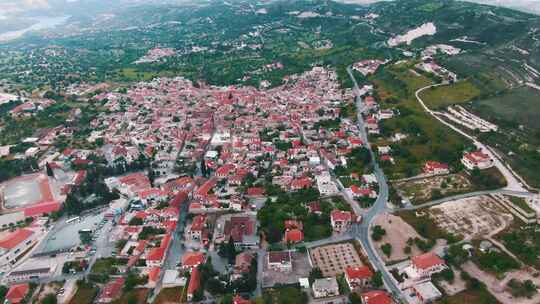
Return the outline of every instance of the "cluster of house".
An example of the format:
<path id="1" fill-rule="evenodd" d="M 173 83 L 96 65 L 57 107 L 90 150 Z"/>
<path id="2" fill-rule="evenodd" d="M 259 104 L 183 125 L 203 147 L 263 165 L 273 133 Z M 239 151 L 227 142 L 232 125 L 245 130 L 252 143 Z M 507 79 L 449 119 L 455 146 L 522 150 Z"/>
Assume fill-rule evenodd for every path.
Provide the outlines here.
<path id="1" fill-rule="evenodd" d="M 434 253 L 430 252 L 411 258 L 409 265 L 403 268 L 398 270 L 399 275 L 404 279 L 400 286 L 403 290 L 409 291 L 409 297 L 413 297 L 409 302 L 425 304 L 426 303 L 432 303 L 442 297 L 442 293 L 438 289 L 431 281 L 431 277 L 435 274 L 442 272 L 448 268 L 444 260 Z"/>
<path id="2" fill-rule="evenodd" d="M 29 117 L 34 115 L 38 112 L 43 110 L 52 105 L 55 104 L 55 101 L 51 99 L 30 99 L 32 100 L 27 100 L 10 110 L 9 114 L 13 117 Z"/>
<path id="3" fill-rule="evenodd" d="M 314 259 L 311 263 L 316 265 L 322 261 L 328 265 L 332 265 L 331 272 L 327 274 L 328 268 L 322 271 L 323 277 L 310 282 L 305 278 L 299 278 L 300 285 L 306 288 L 310 288 L 312 294 L 315 299 L 320 299 L 336 297 L 340 295 L 340 287 L 336 276 L 343 275 L 350 292 L 358 294 L 364 303 L 369 304 L 391 304 L 395 303 L 390 294 L 383 290 L 379 290 L 373 285 L 373 281 L 375 274 L 371 267 L 367 265 L 363 265 L 352 243 L 328 245 L 317 249 L 317 259 L 313 255 L 310 259 Z M 286 274 L 293 275 L 296 255 L 293 251 L 285 250 L 287 251 L 273 251 L 267 253 L 266 260 L 268 270 Z"/>
<path id="4" fill-rule="evenodd" d="M 135 64 L 149 63 L 157 61 L 164 57 L 172 56 L 176 54 L 175 50 L 171 48 L 156 48 L 149 50 L 147 54 L 135 61 Z"/>
<path id="5" fill-rule="evenodd" d="M 417 68 L 428 73 L 431 73 L 441 78 L 445 81 L 450 82 L 456 82 L 458 79 L 457 74 L 449 70 L 435 62 L 434 60 L 430 59 L 426 59 L 426 60 L 421 62 L 414 66 Z"/>
<path id="6" fill-rule="evenodd" d="M 379 60 L 373 59 L 369 59 L 371 60 L 364 60 L 357 62 L 352 65 L 353 69 L 361 73 L 362 75 L 367 76 L 376 72 L 380 66 L 386 63 L 387 62 Z"/>
<path id="7" fill-rule="evenodd" d="M 450 45 L 444 44 L 435 44 L 437 45 L 432 45 L 425 48 L 421 53 L 422 60 L 432 59 L 434 56 L 440 53 L 451 56 L 459 54 L 461 51 L 461 49 L 455 47 Z"/>
<path id="8" fill-rule="evenodd" d="M 77 167 L 92 164 L 96 156 L 113 168 L 130 168 L 130 174 L 121 169 L 116 176 L 105 179 L 105 183 L 111 190 L 118 191 L 128 203 L 123 213 L 113 209 L 109 213 L 119 216 L 112 234 L 123 245 L 118 251 L 118 258 L 126 258 L 129 263 L 118 267 L 120 271 L 101 289 L 97 302 L 107 303 L 121 296 L 126 271 L 133 269 L 149 278 L 146 286 L 186 284 L 189 300 L 201 287 L 198 265 L 204 263 L 211 243 L 218 246 L 232 242 L 238 252 L 233 273 L 237 278 L 248 272 L 256 249 L 260 242 L 255 214 L 250 203 L 251 199 L 264 198 L 266 190 L 256 181 L 264 177 L 285 191 L 317 188 L 322 196 L 336 195 L 340 192 L 330 172 L 338 166 L 347 166 L 347 158 L 353 149 L 363 145 L 357 125 L 348 119 L 340 119 L 343 102 L 352 102 L 353 92 L 341 90 L 335 72 L 319 66 L 305 73 L 287 77 L 283 86 L 262 91 L 252 87 L 216 87 L 201 83 L 195 84 L 183 78 L 158 78 L 150 82 L 137 83 L 129 88 L 100 93 L 94 96 L 108 111 L 100 112 L 91 123 L 93 130 L 86 140 L 98 144 L 94 150 L 68 148 L 51 156 L 48 165 L 53 170 L 65 163 Z M 185 230 L 184 239 L 186 250 L 176 270 L 163 268 L 171 251 L 176 249 L 178 220 L 183 211 L 192 214 Z M 358 219 L 353 212 L 334 210 L 329 216 L 333 230 L 338 233 L 345 231 Z M 303 223 L 291 219 L 284 222 L 283 243 L 295 243 L 304 241 Z M 367 186 L 377 181 L 373 175 L 355 176 L 365 187 L 351 186 L 349 190 L 354 197 L 374 197 L 377 193 Z M 64 131 L 69 138 L 69 127 L 59 127 L 36 140 L 48 138 L 53 142 L 55 136 Z M 86 170 L 73 171 L 73 184 L 80 184 L 86 179 Z M 316 202 L 307 205 L 311 212 L 322 212 Z M 143 160 L 151 160 L 151 172 L 141 164 Z M 17 250 L 10 240 L 5 241 L 5 248 Z M 12 237 L 18 240 L 25 230 Z M 235 212 L 223 216 L 225 210 Z M 286 267 L 287 262 L 280 262 L 281 267 Z M 188 274 L 189 280 L 181 282 Z"/>

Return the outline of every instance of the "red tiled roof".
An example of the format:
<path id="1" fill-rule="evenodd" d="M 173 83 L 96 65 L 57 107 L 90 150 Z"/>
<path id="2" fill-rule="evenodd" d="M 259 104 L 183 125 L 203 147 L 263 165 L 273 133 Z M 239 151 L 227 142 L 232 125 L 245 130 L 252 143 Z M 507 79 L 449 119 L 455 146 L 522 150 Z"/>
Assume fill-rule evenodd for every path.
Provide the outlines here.
<path id="1" fill-rule="evenodd" d="M 61 204 L 56 201 L 48 201 L 31 206 L 24 209 L 24 216 L 27 217 L 41 216 L 41 215 L 53 212 L 60 210 Z"/>
<path id="2" fill-rule="evenodd" d="M 264 188 L 260 187 L 252 187 L 247 189 L 247 195 L 250 196 L 259 196 L 264 195 Z"/>
<path id="3" fill-rule="evenodd" d="M 426 172 L 430 172 L 437 169 L 443 169 L 448 170 L 448 168 L 449 168 L 447 164 L 445 164 L 435 161 L 427 161 L 424 166 L 424 171 Z"/>
<path id="4" fill-rule="evenodd" d="M 182 204 L 188 200 L 188 194 L 182 191 L 180 192 L 174 196 L 174 197 L 169 203 L 170 206 L 173 207 L 179 208 Z"/>
<path id="5" fill-rule="evenodd" d="M 14 248 L 27 239 L 34 233 L 32 230 L 24 229 L 17 229 L 16 231 L 11 233 L 6 237 L 2 240 L 0 242 L 0 248 L 8 249 L 9 250 Z"/>
<path id="6" fill-rule="evenodd" d="M 77 185 L 81 185 L 84 181 L 86 177 L 86 170 L 79 170 L 76 175 L 73 181 L 73 184 Z"/>
<path id="7" fill-rule="evenodd" d="M 334 210 L 331 213 L 331 218 L 335 221 L 352 221 L 352 216 L 351 212 L 348 211 Z"/>
<path id="8" fill-rule="evenodd" d="M 24 284 L 20 284 L 12 285 L 9 289 L 5 297 L 5 299 L 9 301 L 9 303 L 16 304 L 20 303 L 25 297 L 29 290 L 29 284 L 27 283 L 22 283 Z"/>
<path id="9" fill-rule="evenodd" d="M 148 275 L 148 281 L 151 282 L 157 282 L 158 279 L 161 271 L 160 267 L 152 267 L 149 272 Z"/>
<path id="10" fill-rule="evenodd" d="M 371 271 L 369 267 L 365 266 L 359 267 L 354 267 L 348 266 L 345 270 L 346 276 L 350 279 L 348 280 L 361 279 L 365 279 L 370 278 L 373 276 L 373 272 Z"/>
<path id="11" fill-rule="evenodd" d="M 203 196 L 207 196 L 209 191 L 216 185 L 217 181 L 215 178 L 211 178 L 198 188 L 196 192 L 196 195 Z"/>
<path id="12" fill-rule="evenodd" d="M 157 248 L 152 248 L 148 253 L 146 256 L 146 260 L 151 261 L 160 261 L 163 259 L 165 252 L 165 248 L 161 247 Z"/>
<path id="13" fill-rule="evenodd" d="M 392 300 L 388 294 L 386 292 L 382 291 L 372 291 L 361 294 L 361 297 L 363 301 L 363 303 L 368 304 L 392 304 Z"/>
<path id="14" fill-rule="evenodd" d="M 191 271 L 191 275 L 188 287 L 188 294 L 190 294 L 192 295 L 199 289 L 200 285 L 200 273 L 198 269 L 199 268 L 194 268 L 192 272 Z"/>
<path id="15" fill-rule="evenodd" d="M 195 231 L 199 231 L 203 229 L 206 219 L 207 218 L 203 215 L 198 215 L 194 217 L 191 228 L 190 230 Z"/>
<path id="16" fill-rule="evenodd" d="M 294 230 L 289 230 L 285 232 L 285 242 L 290 242 L 294 243 L 303 241 L 303 238 L 304 236 L 302 231 L 298 229 L 292 229 Z"/>
<path id="17" fill-rule="evenodd" d="M 433 253 L 426 253 L 421 255 L 412 258 L 412 263 L 416 268 L 421 269 L 428 269 L 434 266 L 443 264 L 444 266 L 445 262 L 442 259 Z"/>
<path id="18" fill-rule="evenodd" d="M 187 252 L 182 258 L 182 266 L 192 268 L 204 263 L 205 258 L 203 253 L 199 252 Z"/>

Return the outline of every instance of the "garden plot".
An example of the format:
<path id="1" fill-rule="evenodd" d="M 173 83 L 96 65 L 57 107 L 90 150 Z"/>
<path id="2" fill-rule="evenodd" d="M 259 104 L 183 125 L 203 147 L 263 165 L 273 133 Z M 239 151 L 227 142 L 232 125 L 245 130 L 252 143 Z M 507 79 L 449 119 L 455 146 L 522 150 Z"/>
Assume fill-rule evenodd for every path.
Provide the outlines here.
<path id="1" fill-rule="evenodd" d="M 466 239 L 472 239 L 478 237 L 485 237 L 494 234 L 508 226 L 512 221 L 513 217 L 505 209 L 489 196 L 478 196 L 449 202 L 430 208 L 428 212 L 430 217 L 434 220 L 438 227 L 450 233 L 464 237 Z"/>

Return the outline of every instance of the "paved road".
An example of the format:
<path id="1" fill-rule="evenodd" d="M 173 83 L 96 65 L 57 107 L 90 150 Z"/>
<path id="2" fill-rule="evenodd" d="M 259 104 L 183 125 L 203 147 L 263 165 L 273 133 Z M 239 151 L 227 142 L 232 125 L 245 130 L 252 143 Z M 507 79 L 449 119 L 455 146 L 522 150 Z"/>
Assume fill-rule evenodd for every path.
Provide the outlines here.
<path id="1" fill-rule="evenodd" d="M 373 220 L 376 216 L 390 210 L 387 205 L 389 192 L 387 180 L 383 171 L 375 160 L 376 158 L 369 142 L 362 114 L 363 105 L 359 93 L 360 89 L 350 67 L 348 67 L 347 71 L 354 85 L 354 89 L 356 93 L 356 103 L 358 119 L 358 125 L 361 135 L 369 150 L 372 158 L 374 174 L 377 178 L 379 186 L 379 194 L 373 206 L 366 212 L 362 216 L 362 222 L 354 227 L 352 231 L 357 240 L 361 243 L 375 269 L 380 270 L 385 285 L 396 298 L 403 300 L 404 298 L 397 283 L 388 271 L 373 244 L 370 237 L 370 227 Z"/>
<path id="2" fill-rule="evenodd" d="M 505 178 L 507 182 L 506 190 L 525 192 L 529 191 L 523 185 L 525 184 L 524 180 L 515 173 L 501 158 L 492 148 L 478 141 L 476 137 L 470 135 L 463 131 L 459 128 L 439 117 L 436 112 L 429 109 L 419 95 L 425 90 L 435 87 L 447 85 L 449 83 L 444 82 L 437 84 L 431 85 L 418 89 L 415 93 L 416 98 L 425 111 L 440 122 L 463 136 L 471 140 L 477 148 L 482 150 L 492 158 L 497 168 Z"/>

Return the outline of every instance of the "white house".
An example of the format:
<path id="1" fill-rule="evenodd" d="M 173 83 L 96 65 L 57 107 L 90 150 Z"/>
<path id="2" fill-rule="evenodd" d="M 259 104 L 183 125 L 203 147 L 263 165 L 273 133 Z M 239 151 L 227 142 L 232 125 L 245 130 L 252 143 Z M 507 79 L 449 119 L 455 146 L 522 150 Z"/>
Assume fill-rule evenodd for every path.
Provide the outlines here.
<path id="1" fill-rule="evenodd" d="M 267 256 L 267 258 L 268 268 L 276 271 L 285 272 L 291 272 L 292 270 L 292 255 L 290 251 L 280 251 L 278 252 L 269 252 Z"/>
<path id="2" fill-rule="evenodd" d="M 318 279 L 314 281 L 312 287 L 313 293 L 315 298 L 319 298 L 337 296 L 339 295 L 339 287 L 337 281 L 335 277 L 330 277 L 332 278 L 324 278 Z"/>
<path id="3" fill-rule="evenodd" d="M 431 277 L 434 274 L 442 271 L 447 268 L 447 267 L 444 261 L 434 253 L 426 253 L 421 255 L 413 257 L 411 260 L 411 265 L 404 270 L 408 277 L 413 280 L 417 280 Z"/>
<path id="4" fill-rule="evenodd" d="M 469 153 L 465 153 L 461 161 L 466 168 L 470 170 L 477 168 L 481 170 L 489 168 L 494 166 L 494 162 L 493 160 L 488 154 L 484 153 L 480 150 L 478 151 L 471 152 Z"/>

